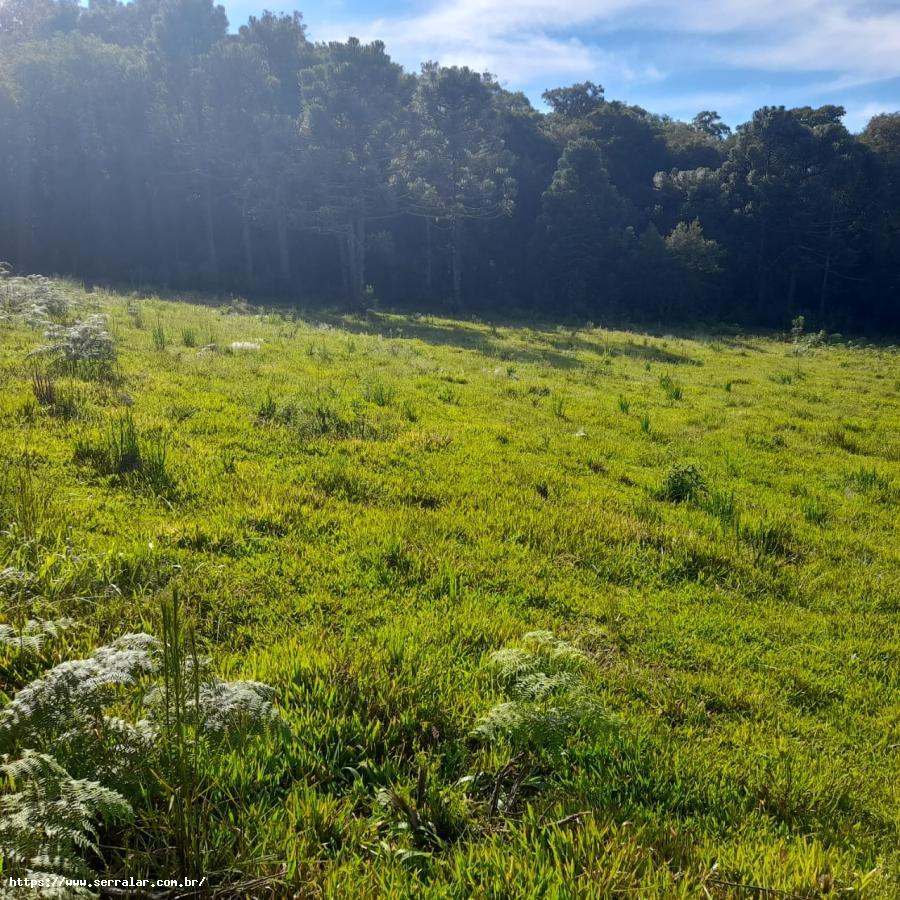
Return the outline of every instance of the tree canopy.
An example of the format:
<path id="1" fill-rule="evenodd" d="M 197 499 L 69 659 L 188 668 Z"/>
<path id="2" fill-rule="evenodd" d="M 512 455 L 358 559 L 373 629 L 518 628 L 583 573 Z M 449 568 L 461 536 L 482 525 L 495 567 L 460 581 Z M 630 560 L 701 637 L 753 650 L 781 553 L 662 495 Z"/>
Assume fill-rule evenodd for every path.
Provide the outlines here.
<path id="1" fill-rule="evenodd" d="M 548 88 L 542 111 L 486 74 L 427 61 L 418 73 L 404 72 L 381 42 L 309 43 L 302 17 L 262 13 L 232 34 L 223 8 L 210 0 L 91 0 L 7 0 L 0 8 L 0 258 L 20 270 L 67 274 L 88 279 L 338 302 L 505 313 L 520 311 L 603 320 L 736 322 L 781 328 L 798 314 L 820 328 L 900 329 L 900 113 L 877 115 L 858 136 L 846 130 L 842 107 L 764 107 L 733 131 L 710 109 L 683 123 L 612 98 L 595 82 Z"/>

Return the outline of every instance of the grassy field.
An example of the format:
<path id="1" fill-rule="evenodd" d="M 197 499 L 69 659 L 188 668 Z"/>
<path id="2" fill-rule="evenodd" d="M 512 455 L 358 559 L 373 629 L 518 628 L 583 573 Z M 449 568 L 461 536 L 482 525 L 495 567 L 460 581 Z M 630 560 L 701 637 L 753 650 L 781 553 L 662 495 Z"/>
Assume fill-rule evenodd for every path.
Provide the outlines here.
<path id="1" fill-rule="evenodd" d="M 0 650 L 0 687 L 9 696 L 47 667 L 135 629 L 159 630 L 159 597 L 177 585 L 219 674 L 272 684 L 292 736 L 261 736 L 202 769 L 203 865 L 214 880 L 277 875 L 258 895 L 486 897 L 898 896 L 900 802 L 900 604 L 900 357 L 896 348 L 738 336 L 658 337 L 594 328 L 573 330 L 386 315 L 335 317 L 77 292 L 76 299 L 102 307 L 119 350 L 115 378 L 55 377 L 48 392 L 31 380 L 40 330 L 0 322 L 0 454 L 7 473 L 0 564 L 22 576 L 0 582 L 4 621 L 69 616 L 80 624 L 45 645 L 38 659 Z M 116 872 L 152 871 L 153 855 L 129 832 L 105 834 L 107 864 Z M 28 472 L 31 522 L 7 527 L 24 508 L 13 473 Z M 137 454 L 126 466 L 123 442 Z"/>

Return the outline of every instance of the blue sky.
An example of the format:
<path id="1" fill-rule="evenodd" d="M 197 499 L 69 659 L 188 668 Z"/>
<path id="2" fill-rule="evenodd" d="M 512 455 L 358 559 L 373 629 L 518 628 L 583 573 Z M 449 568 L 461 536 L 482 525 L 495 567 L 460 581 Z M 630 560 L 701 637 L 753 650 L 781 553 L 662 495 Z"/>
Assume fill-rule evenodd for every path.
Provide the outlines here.
<path id="1" fill-rule="evenodd" d="M 383 39 L 392 57 L 412 71 L 427 58 L 493 72 L 507 88 L 525 91 L 538 105 L 543 89 L 590 79 L 604 85 L 608 97 L 641 104 L 652 111 L 688 120 L 700 109 L 715 109 L 732 125 L 748 119 L 754 108 L 771 103 L 792 106 L 837 103 L 847 107 L 846 125 L 857 131 L 874 113 L 900 110 L 900 0 L 381 0 L 311 0 L 300 6 L 312 40 L 342 40 L 352 34 L 364 40 Z M 225 3 L 233 29 L 266 6 L 276 11 L 292 12 L 298 4 L 276 0 L 219 0 Z"/>

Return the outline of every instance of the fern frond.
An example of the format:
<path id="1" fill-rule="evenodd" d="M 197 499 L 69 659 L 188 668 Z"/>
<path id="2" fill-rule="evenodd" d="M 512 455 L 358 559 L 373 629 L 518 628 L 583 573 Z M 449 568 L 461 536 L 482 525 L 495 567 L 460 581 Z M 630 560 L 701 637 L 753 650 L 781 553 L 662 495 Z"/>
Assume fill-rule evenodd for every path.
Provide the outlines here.
<path id="1" fill-rule="evenodd" d="M 86 878 L 92 874 L 80 855 L 87 850 L 99 854 L 97 822 L 129 821 L 134 815 L 130 804 L 118 793 L 93 780 L 75 779 L 50 755 L 27 749 L 20 758 L 5 761 L 0 767 L 13 789 L 0 797 L 0 852 L 12 874 L 21 874 L 30 878 L 40 877 L 41 873 L 54 877 Z"/>
<path id="2" fill-rule="evenodd" d="M 9 624 L 0 625 L 0 646 L 6 646 L 37 653 L 46 640 L 58 638 L 61 632 L 69 628 L 74 624 L 72 620 L 66 618 L 54 620 L 29 620 L 19 632 Z"/>

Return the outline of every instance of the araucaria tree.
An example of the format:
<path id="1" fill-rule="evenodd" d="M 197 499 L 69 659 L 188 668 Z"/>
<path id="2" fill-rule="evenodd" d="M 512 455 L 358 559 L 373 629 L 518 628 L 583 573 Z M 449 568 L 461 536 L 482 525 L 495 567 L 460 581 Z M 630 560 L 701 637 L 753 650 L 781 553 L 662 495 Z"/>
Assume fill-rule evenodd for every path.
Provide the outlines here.
<path id="1" fill-rule="evenodd" d="M 843 107 L 764 107 L 733 131 L 713 109 L 681 122 L 608 96 L 602 85 L 590 81 L 547 88 L 541 109 L 488 74 L 429 61 L 416 73 L 404 72 L 380 42 L 310 43 L 301 16 L 263 13 L 235 30 L 215 0 L 0 0 L 0 258 L 16 274 L 51 272 L 88 279 L 347 303 L 356 308 L 376 297 L 388 306 L 496 314 L 521 312 L 628 321 L 724 321 L 783 328 L 801 314 L 812 329 L 900 330 L 899 112 L 877 115 L 859 135 L 847 130 Z"/>
<path id="2" fill-rule="evenodd" d="M 300 122 L 301 134 L 307 143 L 308 163 L 313 174 L 313 189 L 308 202 L 316 227 L 336 235 L 339 241 L 342 278 L 350 301 L 361 303 L 364 297 L 366 256 L 366 227 L 371 218 L 389 212 L 388 173 L 393 154 L 393 145 L 405 97 L 411 86 L 401 67 L 390 60 L 381 41 L 366 45 L 351 37 L 346 43 L 332 43 L 320 53 L 320 62 L 300 74 L 300 87 L 303 110 Z"/>
<path id="3" fill-rule="evenodd" d="M 452 288 L 455 304 L 461 304 L 462 294 L 464 223 L 471 219 L 489 219 L 511 214 L 517 185 L 507 170 L 511 159 L 504 149 L 498 113 L 493 102 L 496 86 L 493 80 L 463 67 L 443 67 L 429 62 L 422 68 L 411 103 L 411 115 L 405 141 L 394 164 L 395 181 L 405 190 L 406 210 L 427 219 L 427 266 L 431 267 L 431 246 L 430 223 L 435 222 L 449 231 Z"/>

